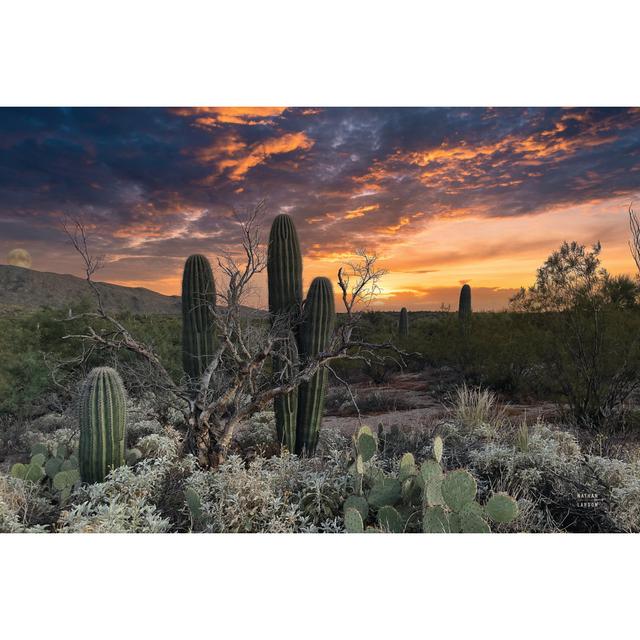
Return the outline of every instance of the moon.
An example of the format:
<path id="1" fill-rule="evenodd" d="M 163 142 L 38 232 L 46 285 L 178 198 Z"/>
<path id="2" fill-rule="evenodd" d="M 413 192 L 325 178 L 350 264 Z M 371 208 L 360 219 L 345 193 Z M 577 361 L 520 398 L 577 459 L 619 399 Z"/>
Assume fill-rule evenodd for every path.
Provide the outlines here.
<path id="1" fill-rule="evenodd" d="M 9 265 L 21 267 L 26 268 L 31 268 L 32 262 L 31 255 L 24 249 L 20 248 L 16 248 L 7 253 L 7 261 Z"/>

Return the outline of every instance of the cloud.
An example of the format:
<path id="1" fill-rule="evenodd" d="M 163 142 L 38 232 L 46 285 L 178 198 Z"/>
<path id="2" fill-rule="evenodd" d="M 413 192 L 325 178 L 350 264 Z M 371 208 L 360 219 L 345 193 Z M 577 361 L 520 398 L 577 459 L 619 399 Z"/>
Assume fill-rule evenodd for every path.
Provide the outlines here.
<path id="1" fill-rule="evenodd" d="M 303 131 L 296 133 L 288 133 L 278 137 L 270 138 L 264 141 L 253 145 L 246 154 L 241 153 L 236 156 L 221 161 L 218 166 L 222 170 L 230 168 L 230 176 L 232 180 L 241 180 L 251 168 L 263 162 L 267 162 L 272 155 L 287 154 L 299 150 L 305 150 L 310 149 L 313 145 L 313 141 L 309 139 Z"/>
<path id="2" fill-rule="evenodd" d="M 173 110 L 176 114 L 193 120 L 194 125 L 204 127 L 216 127 L 227 124 L 254 125 L 271 125 L 287 109 L 283 107 L 197 107 L 195 108 L 181 108 Z"/>
<path id="3" fill-rule="evenodd" d="M 37 265 L 68 270 L 74 268 L 59 223 L 64 215 L 81 215 L 90 222 L 97 252 L 133 258 L 131 279 L 169 285 L 186 254 L 200 250 L 213 257 L 238 245 L 238 231 L 234 215 L 266 197 L 270 217 L 283 210 L 295 218 L 306 258 L 305 273 L 327 272 L 362 246 L 390 260 L 391 278 L 397 288 L 415 289 L 419 278 L 445 286 L 471 276 L 475 286 L 506 288 L 553 249 L 560 228 L 568 239 L 602 237 L 616 247 L 616 264 L 622 265 L 626 228 L 623 206 L 637 194 L 640 168 L 640 111 L 636 109 L 520 109 L 203 107 L 170 109 L 0 109 L 0 255 L 14 245 L 27 246 Z M 120 282 L 127 278 L 124 270 L 117 275 Z"/>
<path id="4" fill-rule="evenodd" d="M 302 151 L 310 149 L 314 143 L 303 131 L 295 133 L 287 133 L 258 142 L 248 146 L 236 136 L 232 134 L 224 136 L 212 146 L 197 151 L 197 156 L 202 163 L 213 164 L 218 168 L 216 172 L 207 177 L 206 182 L 213 185 L 224 173 L 233 181 L 241 181 L 252 168 L 267 161 L 274 155 L 289 154 L 296 151 Z"/>

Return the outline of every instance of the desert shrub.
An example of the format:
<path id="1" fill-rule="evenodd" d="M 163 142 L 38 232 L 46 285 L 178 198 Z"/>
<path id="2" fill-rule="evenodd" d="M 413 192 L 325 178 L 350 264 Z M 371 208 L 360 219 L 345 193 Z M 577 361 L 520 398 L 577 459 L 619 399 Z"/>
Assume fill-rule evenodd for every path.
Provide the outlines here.
<path id="1" fill-rule="evenodd" d="M 196 471 L 189 479 L 186 486 L 189 495 L 194 530 L 208 532 L 291 532 L 340 530 L 341 506 L 347 491 L 347 470 L 338 466 L 323 468 L 318 460 L 297 458 L 291 455 L 266 459 L 259 456 L 247 465 L 238 455 L 231 455 L 217 472 Z"/>
<path id="2" fill-rule="evenodd" d="M 326 414 L 344 416 L 357 415 L 359 410 L 362 414 L 383 413 L 406 410 L 415 408 L 414 403 L 409 400 L 404 392 L 392 389 L 366 388 L 352 388 L 353 398 L 344 386 L 332 388 L 327 399 Z"/>
<path id="3" fill-rule="evenodd" d="M 47 532 L 47 521 L 51 520 L 54 509 L 48 500 L 42 495 L 40 486 L 32 482 L 6 476 L 0 474 L 0 533 Z"/>
<path id="4" fill-rule="evenodd" d="M 97 493 L 89 497 L 87 502 L 81 503 L 68 512 L 64 512 L 61 517 L 58 532 L 63 533 L 163 533 L 169 531 L 170 525 L 169 521 L 161 517 L 154 505 L 149 504 L 142 498 L 133 496 L 127 500 L 105 498 Z"/>
<path id="5" fill-rule="evenodd" d="M 24 442 L 25 425 L 24 421 L 10 414 L 0 415 L 0 461 L 13 453 L 18 452 L 27 448 Z"/>
<path id="6" fill-rule="evenodd" d="M 27 454 L 35 444 L 41 443 L 54 449 L 59 444 L 64 444 L 73 449 L 77 445 L 78 437 L 78 428 L 76 418 L 63 414 L 47 414 L 39 418 L 30 420 L 6 414 L 0 418 L 0 460 L 10 457 L 21 457 Z"/>
<path id="7" fill-rule="evenodd" d="M 10 358 L 9 362 L 5 362 L 0 373 L 0 411 L 7 413 L 12 413 L 24 415 L 28 415 L 41 404 L 41 400 L 50 389 L 49 374 L 47 370 L 41 352 L 31 351 Z"/>
<path id="8" fill-rule="evenodd" d="M 170 428 L 165 428 L 162 433 L 152 433 L 139 440 L 136 444 L 136 448 L 141 452 L 143 457 L 148 458 L 177 458 L 180 447 L 179 441 L 180 437 L 176 431 Z"/>
<path id="9" fill-rule="evenodd" d="M 137 444 L 142 439 L 148 436 L 160 434 L 163 429 L 159 421 L 155 419 L 131 419 L 131 413 L 129 413 L 129 420 L 127 426 L 126 439 L 127 437 L 127 445 L 131 447 Z"/>
<path id="10" fill-rule="evenodd" d="M 353 408 L 353 404 L 351 395 L 348 389 L 343 385 L 335 385 L 329 387 L 326 395 L 325 404 L 325 413 L 329 415 L 347 415 Z"/>
<path id="11" fill-rule="evenodd" d="M 338 429 L 322 428 L 320 432 L 317 452 L 321 459 L 328 460 L 333 464 L 339 466 L 343 466 L 346 452 L 350 446 L 351 438 Z"/>
<path id="12" fill-rule="evenodd" d="M 78 428 L 63 428 L 50 432 L 44 432 L 31 428 L 32 424 L 28 426 L 23 435 L 23 441 L 28 451 L 35 445 L 41 443 L 53 450 L 60 444 L 63 444 L 72 450 L 77 448 L 79 436 Z"/>
<path id="13" fill-rule="evenodd" d="M 178 458 L 173 447 L 171 438 L 150 434 L 149 439 L 153 439 L 160 457 L 143 460 L 133 467 L 124 466 L 112 471 L 103 483 L 84 485 L 72 496 L 73 506 L 61 514 L 57 525 L 59 532 L 98 532 L 151 533 L 181 530 L 185 523 L 183 504 L 183 487 L 186 480 L 194 471 L 196 464 L 192 457 Z"/>
<path id="14" fill-rule="evenodd" d="M 388 359 L 380 361 L 375 361 L 367 362 L 362 364 L 362 373 L 375 384 L 383 384 L 389 381 L 392 375 L 400 370 L 399 365 L 391 359 L 391 354 L 388 354 Z M 385 353 L 380 356 L 384 357 Z"/>
<path id="15" fill-rule="evenodd" d="M 415 408 L 414 406 L 406 397 L 402 392 L 376 389 L 369 390 L 361 390 L 357 393 L 356 400 L 359 408 L 362 413 L 377 413 L 399 411 Z M 352 404 L 352 414 L 356 413 L 355 408 Z"/>
<path id="16" fill-rule="evenodd" d="M 507 491 L 529 502 L 533 506 L 528 511 L 530 517 L 522 522 L 524 531 L 640 531 L 640 522 L 637 518 L 640 507 L 640 494 L 638 490 L 639 464 L 585 455 L 573 435 L 538 423 L 532 428 L 527 452 L 520 451 L 506 443 L 490 442 L 469 452 L 469 459 L 474 469 L 491 486 Z"/>
<path id="17" fill-rule="evenodd" d="M 234 435 L 234 445 L 236 449 L 243 453 L 252 452 L 258 452 L 264 454 L 274 453 L 278 450 L 278 446 L 275 419 L 275 415 L 273 411 L 262 411 L 253 415 L 249 421 L 236 431 Z"/>
<path id="18" fill-rule="evenodd" d="M 378 450 L 378 458 L 387 466 L 406 452 L 413 452 L 420 461 L 431 455 L 432 442 L 435 431 L 435 424 L 430 428 L 426 425 L 394 425 L 386 430 L 380 423 L 377 428 Z"/>

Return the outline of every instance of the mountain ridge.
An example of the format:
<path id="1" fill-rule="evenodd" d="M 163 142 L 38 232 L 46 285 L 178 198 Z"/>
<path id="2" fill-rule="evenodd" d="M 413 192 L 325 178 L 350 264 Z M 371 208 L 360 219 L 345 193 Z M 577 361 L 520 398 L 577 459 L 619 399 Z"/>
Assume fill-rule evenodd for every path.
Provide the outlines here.
<path id="1" fill-rule="evenodd" d="M 0 310 L 5 312 L 15 309 L 38 309 L 44 307 L 72 310 L 86 299 L 95 308 L 95 296 L 86 280 L 73 275 L 42 271 L 4 264 L 0 264 Z M 129 287 L 96 281 L 106 312 L 128 312 L 138 315 L 181 315 L 181 296 L 168 296 L 143 287 Z M 242 307 L 243 314 L 261 316 L 267 312 L 249 307 Z"/>

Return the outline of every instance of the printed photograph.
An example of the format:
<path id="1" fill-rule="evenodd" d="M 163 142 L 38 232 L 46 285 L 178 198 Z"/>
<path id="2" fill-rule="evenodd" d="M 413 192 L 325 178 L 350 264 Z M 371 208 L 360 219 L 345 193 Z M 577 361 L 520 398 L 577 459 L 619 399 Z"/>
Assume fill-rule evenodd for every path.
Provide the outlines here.
<path id="1" fill-rule="evenodd" d="M 638 533 L 640 525 L 640 109 L 604 107 L 223 107 L 0 107 L 0 533 L 428 533 Z"/>

